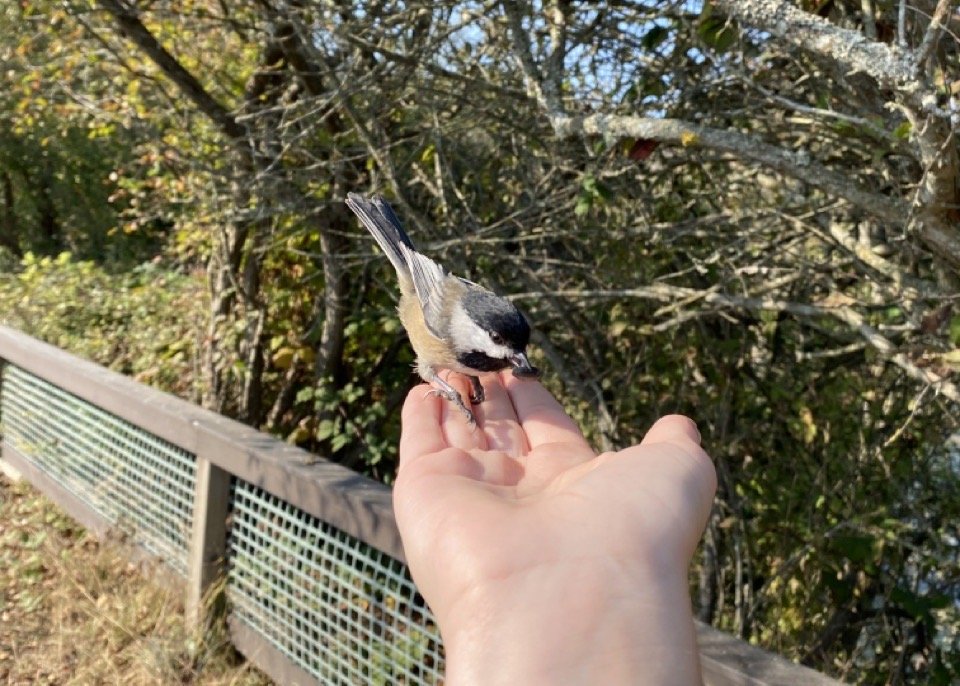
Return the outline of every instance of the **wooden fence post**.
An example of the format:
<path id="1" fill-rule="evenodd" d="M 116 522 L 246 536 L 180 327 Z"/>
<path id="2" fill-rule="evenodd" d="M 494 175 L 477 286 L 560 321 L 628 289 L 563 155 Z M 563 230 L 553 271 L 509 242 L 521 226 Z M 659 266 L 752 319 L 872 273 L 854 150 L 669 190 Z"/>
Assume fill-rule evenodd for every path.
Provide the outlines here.
<path id="1" fill-rule="evenodd" d="M 189 628 L 196 629 L 204 627 L 208 617 L 208 591 L 219 579 L 224 570 L 222 566 L 226 550 L 226 521 L 228 512 L 230 489 L 230 473 L 216 466 L 199 453 L 196 459 L 196 475 L 192 530 L 187 576 L 186 618 Z"/>

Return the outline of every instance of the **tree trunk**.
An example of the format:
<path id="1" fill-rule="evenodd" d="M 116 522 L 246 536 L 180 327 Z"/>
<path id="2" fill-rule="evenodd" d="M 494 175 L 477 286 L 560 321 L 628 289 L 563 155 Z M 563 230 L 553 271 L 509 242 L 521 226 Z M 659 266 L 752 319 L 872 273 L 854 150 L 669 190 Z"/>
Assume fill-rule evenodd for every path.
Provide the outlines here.
<path id="1" fill-rule="evenodd" d="M 0 246 L 7 248 L 12 254 L 18 258 L 22 257 L 23 253 L 18 240 L 18 234 L 17 217 L 15 211 L 15 197 L 12 179 L 7 171 L 3 169 L 0 173 L 0 196 L 3 200 L 2 215 L 0 219 Z"/>

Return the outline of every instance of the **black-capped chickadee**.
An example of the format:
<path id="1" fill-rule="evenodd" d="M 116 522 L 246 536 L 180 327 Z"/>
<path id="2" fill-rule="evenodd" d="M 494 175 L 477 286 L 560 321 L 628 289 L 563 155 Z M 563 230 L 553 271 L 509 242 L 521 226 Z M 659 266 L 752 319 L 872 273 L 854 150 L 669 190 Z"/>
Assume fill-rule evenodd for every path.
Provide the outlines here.
<path id="1" fill-rule="evenodd" d="M 511 302 L 474 283 L 448 273 L 440 265 L 417 251 L 390 205 L 379 195 L 369 200 L 351 192 L 345 202 L 377 241 L 397 272 L 401 294 L 398 309 L 400 319 L 407 332 L 417 358 L 417 370 L 422 379 L 439 387 L 438 392 L 459 408 L 473 424 L 475 417 L 457 391 L 438 375 L 444 369 L 465 374 L 471 382 L 471 403 L 484 401 L 484 391 L 477 374 L 498 371 L 511 367 L 514 375 L 520 377 L 536 377 L 540 372 L 530 364 L 525 352 L 531 330 L 524 317 Z"/>

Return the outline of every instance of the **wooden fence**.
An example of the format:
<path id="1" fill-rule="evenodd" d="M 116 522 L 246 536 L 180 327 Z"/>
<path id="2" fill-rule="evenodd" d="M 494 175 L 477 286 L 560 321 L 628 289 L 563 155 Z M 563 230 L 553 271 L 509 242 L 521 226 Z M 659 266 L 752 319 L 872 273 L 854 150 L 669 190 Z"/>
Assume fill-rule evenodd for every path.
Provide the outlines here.
<path id="1" fill-rule="evenodd" d="M 147 554 L 159 558 L 185 583 L 188 618 L 202 622 L 204 598 L 213 583 L 224 581 L 231 638 L 241 653 L 281 684 L 342 684 L 443 683 L 443 654 L 437 627 L 407 574 L 388 487 L 241 424 L 141 384 L 6 327 L 0 326 L 0 429 L 3 433 L 2 458 L 85 526 L 101 533 L 119 528 Z M 838 682 L 705 625 L 697 625 L 705 683 L 718 685 L 831 684 Z"/>

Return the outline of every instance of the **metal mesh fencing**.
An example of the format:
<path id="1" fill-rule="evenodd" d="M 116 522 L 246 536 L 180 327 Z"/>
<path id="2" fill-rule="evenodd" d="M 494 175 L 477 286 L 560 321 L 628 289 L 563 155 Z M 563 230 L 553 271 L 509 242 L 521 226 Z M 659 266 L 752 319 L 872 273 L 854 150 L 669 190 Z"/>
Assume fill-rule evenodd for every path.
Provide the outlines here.
<path id="1" fill-rule="evenodd" d="M 233 615 L 267 638 L 281 653 L 324 684 L 442 684 L 443 656 L 438 629 L 402 563 L 242 479 L 234 479 L 232 494 L 233 508 L 229 539 L 227 592 Z"/>
<path id="2" fill-rule="evenodd" d="M 226 590 L 233 617 L 250 627 L 293 663 L 323 684 L 430 685 L 443 683 L 444 658 L 439 633 L 431 613 L 416 590 L 404 563 L 236 476 L 231 487 Z M 190 549 L 195 490 L 196 456 L 12 364 L 0 365 L 0 431 L 4 443 L 137 543 L 186 576 Z"/>
<path id="3" fill-rule="evenodd" d="M 195 474 L 195 456 L 13 365 L 3 365 L 0 399 L 0 424 L 5 442 L 143 547 L 161 558 L 182 574 L 186 573 L 192 523 Z"/>

